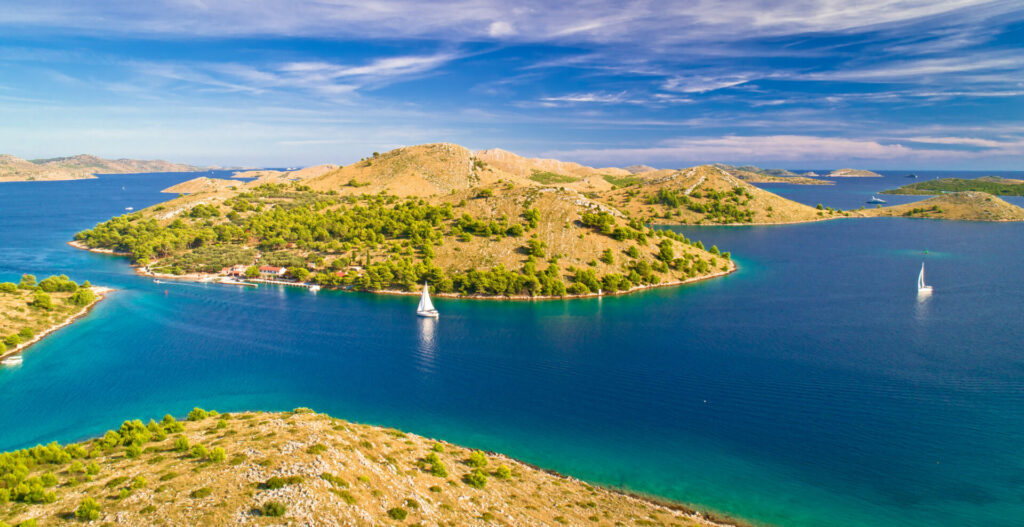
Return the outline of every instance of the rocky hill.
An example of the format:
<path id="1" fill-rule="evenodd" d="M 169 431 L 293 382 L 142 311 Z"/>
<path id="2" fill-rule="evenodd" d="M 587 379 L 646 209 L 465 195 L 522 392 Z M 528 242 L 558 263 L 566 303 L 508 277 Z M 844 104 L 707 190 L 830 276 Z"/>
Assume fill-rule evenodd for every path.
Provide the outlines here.
<path id="1" fill-rule="evenodd" d="M 202 168 L 159 160 L 149 161 L 126 159 L 109 160 L 90 155 L 81 155 L 28 161 L 11 155 L 0 155 L 0 182 L 11 181 L 47 181 L 85 179 L 94 178 L 96 174 L 165 172 L 185 172 L 202 171 Z"/>
<path id="2" fill-rule="evenodd" d="M 6 484 L 0 491 L 7 499 L 0 501 L 0 523 L 15 525 L 34 520 L 37 525 L 114 524 L 118 525 L 523 525 L 633 525 L 704 526 L 719 525 L 683 507 L 651 501 L 552 473 L 495 453 L 482 452 L 386 428 L 355 424 L 300 408 L 292 412 L 220 414 L 195 409 L 184 422 L 167 416 L 160 422 L 129 421 L 99 438 L 65 446 L 54 444 L 0 455 L 0 476 Z"/>

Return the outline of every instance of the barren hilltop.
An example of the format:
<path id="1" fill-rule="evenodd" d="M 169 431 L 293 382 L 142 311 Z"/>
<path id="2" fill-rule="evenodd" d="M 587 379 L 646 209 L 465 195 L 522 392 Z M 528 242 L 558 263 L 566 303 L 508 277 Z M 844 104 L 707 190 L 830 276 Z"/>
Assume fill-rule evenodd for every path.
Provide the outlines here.
<path id="1" fill-rule="evenodd" d="M 951 220 L 1004 222 L 1015 221 L 1024 221 L 1024 209 L 985 192 L 967 191 L 942 194 L 928 199 L 907 204 L 862 211 L 869 216 L 935 218 Z"/>
<path id="2" fill-rule="evenodd" d="M 196 172 L 204 170 L 198 167 L 159 160 L 150 161 L 127 159 L 109 160 L 90 155 L 80 155 L 47 159 L 27 160 L 8 154 L 1 154 L 0 159 L 0 182 L 27 181 L 48 181 L 86 179 L 96 178 L 94 174 L 165 172 Z"/>
<path id="3" fill-rule="evenodd" d="M 167 415 L 161 422 L 128 421 L 97 439 L 61 447 L 57 443 L 0 455 L 0 474 L 13 492 L 0 488 L 9 498 L 0 503 L 0 523 L 16 525 L 33 520 L 41 526 L 99 522 L 122 525 L 396 525 L 617 525 L 706 526 L 721 525 L 681 506 L 656 502 L 548 472 L 499 454 L 483 452 L 390 429 L 351 423 L 303 409 L 282 413 L 254 413 L 222 414 L 195 409 L 184 422 Z"/>

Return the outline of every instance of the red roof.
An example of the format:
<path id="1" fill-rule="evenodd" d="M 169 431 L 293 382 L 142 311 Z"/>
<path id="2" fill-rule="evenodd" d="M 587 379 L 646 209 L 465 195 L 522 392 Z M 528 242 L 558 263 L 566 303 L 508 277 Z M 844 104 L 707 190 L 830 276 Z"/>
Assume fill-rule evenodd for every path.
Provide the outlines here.
<path id="1" fill-rule="evenodd" d="M 286 269 L 282 267 L 268 266 L 261 266 L 258 271 L 265 272 L 263 271 L 274 272 L 280 272 L 285 270 Z"/>

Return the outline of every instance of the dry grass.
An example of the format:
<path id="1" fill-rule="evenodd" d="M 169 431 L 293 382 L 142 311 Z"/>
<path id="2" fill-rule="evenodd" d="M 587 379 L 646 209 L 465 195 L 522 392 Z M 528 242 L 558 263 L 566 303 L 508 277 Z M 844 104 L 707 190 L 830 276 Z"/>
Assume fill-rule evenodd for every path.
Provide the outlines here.
<path id="1" fill-rule="evenodd" d="M 94 451 L 100 470 L 96 476 L 68 472 L 69 466 L 38 466 L 32 474 L 51 472 L 57 476 L 56 503 L 31 505 L 18 503 L 0 504 L 0 518 L 11 524 L 34 518 L 42 525 L 74 524 L 73 512 L 86 497 L 96 499 L 102 511 L 97 523 L 124 525 L 399 525 L 659 525 L 672 526 L 713 525 L 694 513 L 613 491 L 538 469 L 498 454 L 486 454 L 486 483 L 481 489 L 470 486 L 465 479 L 474 469 L 468 465 L 470 449 L 390 429 L 350 423 L 319 414 L 298 411 L 285 413 L 250 413 L 211 417 L 185 424 L 185 431 L 148 444 L 139 458 L 128 458 L 123 447 Z M 193 458 L 172 449 L 177 437 L 187 437 L 190 444 L 224 448 L 227 457 L 221 462 Z M 265 517 L 259 512 L 270 500 L 285 505 L 282 517 Z M 445 477 L 434 475 L 427 457 L 433 453 L 448 471 Z M 132 481 L 143 477 L 146 485 L 132 489 Z"/>

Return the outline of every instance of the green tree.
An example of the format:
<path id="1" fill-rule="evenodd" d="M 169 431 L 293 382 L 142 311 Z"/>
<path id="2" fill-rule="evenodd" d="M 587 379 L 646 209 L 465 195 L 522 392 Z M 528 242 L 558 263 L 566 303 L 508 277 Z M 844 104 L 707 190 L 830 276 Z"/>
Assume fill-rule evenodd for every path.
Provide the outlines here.
<path id="1" fill-rule="evenodd" d="M 614 257 L 613 253 L 611 249 L 605 249 L 600 256 L 600 260 L 605 263 L 610 265 L 614 263 Z"/>
<path id="2" fill-rule="evenodd" d="M 466 462 L 466 464 L 472 467 L 479 468 L 484 468 L 487 464 L 487 459 L 483 452 L 478 450 L 472 452 Z"/>
<path id="3" fill-rule="evenodd" d="M 260 273 L 259 272 L 259 266 L 251 266 L 246 269 L 245 273 L 245 277 L 251 279 L 258 278 Z"/>

